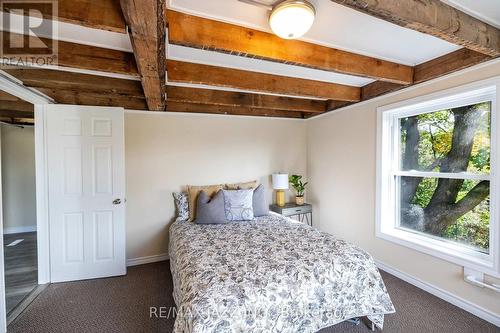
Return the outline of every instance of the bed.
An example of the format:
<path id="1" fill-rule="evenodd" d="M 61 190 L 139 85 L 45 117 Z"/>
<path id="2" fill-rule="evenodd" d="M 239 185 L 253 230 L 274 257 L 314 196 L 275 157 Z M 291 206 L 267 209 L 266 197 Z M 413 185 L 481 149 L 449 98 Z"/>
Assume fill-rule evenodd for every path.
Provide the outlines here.
<path id="1" fill-rule="evenodd" d="M 177 308 L 174 332 L 314 332 L 321 329 L 352 318 L 366 317 L 379 329 L 383 329 L 384 315 L 395 311 L 382 279 L 370 255 L 356 246 L 308 226 L 272 212 L 269 216 L 260 217 L 252 221 L 225 224 L 203 225 L 186 222 L 174 222 L 170 229 L 169 255 L 174 287 L 174 297 Z"/>

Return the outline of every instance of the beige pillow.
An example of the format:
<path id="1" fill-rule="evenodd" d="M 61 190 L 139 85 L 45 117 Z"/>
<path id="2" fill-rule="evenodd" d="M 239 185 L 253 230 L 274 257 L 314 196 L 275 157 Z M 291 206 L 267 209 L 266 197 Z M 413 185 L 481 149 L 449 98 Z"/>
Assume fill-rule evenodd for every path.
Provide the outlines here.
<path id="1" fill-rule="evenodd" d="M 239 183 L 227 184 L 225 185 L 227 190 L 249 189 L 255 189 L 257 186 L 257 180 L 254 180 L 254 181 Z"/>
<path id="2" fill-rule="evenodd" d="M 216 194 L 220 190 L 222 190 L 224 186 L 221 184 L 216 185 L 196 186 L 187 185 L 187 189 L 188 196 L 189 212 L 189 221 L 193 221 L 196 216 L 196 204 L 198 195 L 202 190 L 206 193 L 211 197 Z"/>

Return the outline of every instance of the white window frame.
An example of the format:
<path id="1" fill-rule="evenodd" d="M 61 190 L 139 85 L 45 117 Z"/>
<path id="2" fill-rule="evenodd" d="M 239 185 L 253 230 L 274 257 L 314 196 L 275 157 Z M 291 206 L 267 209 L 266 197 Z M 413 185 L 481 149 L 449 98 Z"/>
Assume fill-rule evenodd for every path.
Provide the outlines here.
<path id="1" fill-rule="evenodd" d="M 500 149 L 500 121 L 498 101 L 500 101 L 500 76 L 494 78 L 423 96 L 377 108 L 378 127 L 377 132 L 377 163 L 376 206 L 376 236 L 381 238 L 451 262 L 466 267 L 471 268 L 496 277 L 500 277 L 500 231 L 499 220 L 500 198 L 499 187 L 500 181 L 498 168 Z M 448 174 L 444 177 L 440 172 L 399 171 L 399 156 L 400 134 L 399 118 L 404 117 L 482 102 L 491 99 L 491 130 L 490 175 L 482 175 L 467 173 Z M 397 176 L 411 175 L 415 176 L 485 180 L 490 180 L 490 213 L 489 254 L 484 254 L 456 243 L 430 236 L 397 228 L 398 210 L 398 190 L 396 182 Z"/>

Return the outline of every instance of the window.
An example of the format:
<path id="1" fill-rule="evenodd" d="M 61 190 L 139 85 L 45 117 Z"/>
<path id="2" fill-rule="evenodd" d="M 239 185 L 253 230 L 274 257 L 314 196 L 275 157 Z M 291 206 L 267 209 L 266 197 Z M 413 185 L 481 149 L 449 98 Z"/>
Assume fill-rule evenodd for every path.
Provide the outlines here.
<path id="1" fill-rule="evenodd" d="M 478 269 L 495 276 L 499 275 L 498 219 L 496 214 L 498 203 L 496 161 L 498 151 L 496 104 L 498 80 L 444 92 L 385 107 L 379 109 L 377 208 L 377 235 L 381 237 L 471 268 Z"/>

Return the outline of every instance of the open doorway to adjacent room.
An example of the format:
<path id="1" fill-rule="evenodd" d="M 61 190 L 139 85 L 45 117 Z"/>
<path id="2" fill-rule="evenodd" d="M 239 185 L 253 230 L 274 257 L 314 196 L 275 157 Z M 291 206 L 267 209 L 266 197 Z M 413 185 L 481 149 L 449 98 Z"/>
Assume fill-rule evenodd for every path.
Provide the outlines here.
<path id="1" fill-rule="evenodd" d="M 5 294 L 5 304 L 8 322 L 16 317 L 22 310 L 29 297 L 38 286 L 37 237 L 35 163 L 35 146 L 33 105 L 16 97 L 0 91 L 2 105 L 0 109 L 0 132 L 1 148 L 0 152 L 1 164 L 3 235 Z"/>

